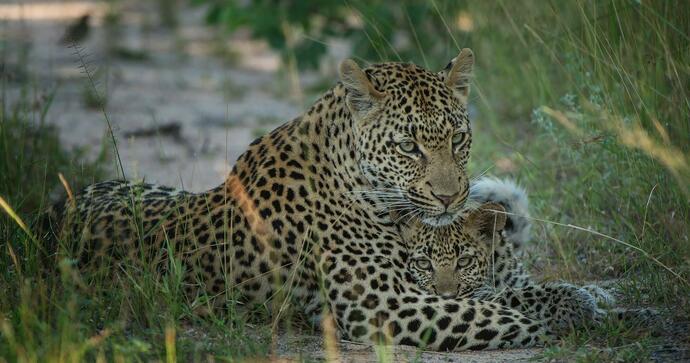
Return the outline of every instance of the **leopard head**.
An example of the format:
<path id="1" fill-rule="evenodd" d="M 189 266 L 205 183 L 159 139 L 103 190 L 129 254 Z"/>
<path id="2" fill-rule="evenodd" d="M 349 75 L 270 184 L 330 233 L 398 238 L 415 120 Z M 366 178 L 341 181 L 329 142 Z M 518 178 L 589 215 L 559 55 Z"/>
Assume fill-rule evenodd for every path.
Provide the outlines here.
<path id="1" fill-rule="evenodd" d="M 409 253 L 408 270 L 419 287 L 426 292 L 452 298 L 466 297 L 484 284 L 489 273 L 491 245 L 495 237 L 500 235 L 506 224 L 505 209 L 498 203 L 485 203 L 475 210 L 470 211 L 457 222 L 441 227 L 433 227 L 417 222 L 400 226 L 403 239 L 407 244 Z"/>
<path id="2" fill-rule="evenodd" d="M 469 188 L 466 170 L 471 142 L 471 131 L 467 107 L 474 56 L 471 50 L 465 48 L 441 71 L 436 73 L 428 71 L 412 64 L 394 63 L 377 64 L 363 70 L 353 60 L 345 60 L 340 67 L 340 75 L 345 92 L 346 107 L 353 119 L 353 138 L 351 146 L 358 166 L 374 193 L 386 208 L 416 217 L 426 224 L 440 226 L 449 224 L 457 218 L 468 196 Z"/>

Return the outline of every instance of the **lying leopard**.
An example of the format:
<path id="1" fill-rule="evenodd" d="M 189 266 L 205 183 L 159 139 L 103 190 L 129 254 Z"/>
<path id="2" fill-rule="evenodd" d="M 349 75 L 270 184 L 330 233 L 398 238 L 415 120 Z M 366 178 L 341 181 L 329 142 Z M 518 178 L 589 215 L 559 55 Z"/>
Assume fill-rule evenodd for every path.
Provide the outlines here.
<path id="1" fill-rule="evenodd" d="M 487 202 L 469 210 L 458 222 L 442 227 L 432 228 L 419 222 L 400 225 L 402 234 L 410 251 L 408 269 L 420 288 L 429 293 L 458 298 L 473 298 L 495 302 L 518 310 L 531 318 L 543 320 L 556 332 L 566 332 L 575 326 L 581 326 L 591 322 L 600 322 L 607 316 L 616 319 L 648 323 L 658 321 L 658 313 L 651 309 L 633 309 L 613 307 L 615 300 L 610 293 L 595 285 L 579 286 L 561 282 L 538 283 L 532 279 L 514 253 L 515 243 L 522 247 L 528 234 L 522 229 L 529 228 L 529 221 L 521 220 L 525 216 L 506 213 L 506 209 L 515 210 L 526 210 L 526 198 L 498 199 L 502 191 L 509 190 L 524 194 L 520 188 L 508 181 L 481 180 L 476 183 L 481 189 L 490 183 L 500 182 L 501 187 L 494 189 L 489 197 L 494 198 L 502 202 Z M 506 230 L 509 225 L 523 227 Z M 508 223 L 511 219 L 520 221 Z"/>
<path id="2" fill-rule="evenodd" d="M 403 213 L 431 226 L 449 225 L 459 217 L 469 194 L 468 179 L 465 171 L 471 142 L 471 131 L 467 108 L 470 75 L 475 58 L 469 49 L 465 49 L 441 72 L 431 72 L 411 64 L 395 63 L 375 64 L 363 70 L 351 59 L 340 64 L 340 83 L 320 97 L 304 114 L 254 141 L 238 160 L 224 183 L 208 191 L 196 194 L 174 191 L 165 187 L 121 181 L 93 184 L 60 207 L 56 234 L 64 240 L 77 240 L 72 254 L 86 266 L 107 266 L 127 258 L 164 266 L 171 257 L 179 260 L 184 269 L 184 291 L 193 306 L 208 301 L 211 307 L 222 306 L 238 292 L 245 301 L 268 305 L 288 294 L 310 315 L 328 314 L 332 316 L 342 337 L 358 342 L 402 344 L 438 350 L 488 349 L 535 346 L 555 337 L 549 324 L 501 303 L 467 298 L 444 298 L 421 290 L 407 270 L 408 251 L 389 212 Z"/>

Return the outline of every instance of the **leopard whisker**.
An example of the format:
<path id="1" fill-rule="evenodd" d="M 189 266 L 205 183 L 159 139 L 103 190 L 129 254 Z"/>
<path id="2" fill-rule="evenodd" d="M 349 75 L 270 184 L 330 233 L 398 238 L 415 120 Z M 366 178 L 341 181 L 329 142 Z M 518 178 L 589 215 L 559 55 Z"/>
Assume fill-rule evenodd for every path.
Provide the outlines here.
<path id="1" fill-rule="evenodd" d="M 366 195 L 371 194 L 382 195 L 401 196 L 404 194 L 392 191 L 371 190 L 366 190 L 368 191 L 352 191 L 346 192 L 346 194 L 359 195 Z"/>
<path id="2" fill-rule="evenodd" d="M 479 174 L 475 176 L 470 177 L 470 183 L 471 183 L 478 180 L 480 178 L 484 176 L 489 170 L 494 169 L 492 168 L 496 165 L 491 165 Z"/>
<path id="3" fill-rule="evenodd" d="M 387 206 L 381 206 L 390 211 L 397 211 L 410 209 L 410 206 L 408 205 L 392 205 Z"/>
<path id="4" fill-rule="evenodd" d="M 397 224 L 400 220 L 402 220 L 406 218 L 406 222 L 416 215 L 421 215 L 421 211 L 417 208 L 411 208 L 411 210 L 407 213 L 398 217 L 396 221 Z"/>

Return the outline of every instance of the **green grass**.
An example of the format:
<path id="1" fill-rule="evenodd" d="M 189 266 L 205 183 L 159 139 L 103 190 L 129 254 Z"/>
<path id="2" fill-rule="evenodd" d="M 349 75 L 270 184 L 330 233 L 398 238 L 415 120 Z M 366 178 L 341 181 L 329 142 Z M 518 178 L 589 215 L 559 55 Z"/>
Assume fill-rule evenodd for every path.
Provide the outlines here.
<path id="1" fill-rule="evenodd" d="M 55 128 L 45 125 L 44 120 L 50 109 L 50 97 L 37 109 L 25 100 L 35 99 L 28 93 L 16 104 L 4 106 L 0 111 L 0 196 L 17 214 L 15 221 L 4 210 L 0 215 L 0 291 L 0 361 L 36 362 L 45 360 L 74 362 L 100 360 L 143 361 L 171 359 L 205 361 L 210 354 L 218 360 L 232 360 L 244 356 L 265 355 L 270 334 L 265 325 L 248 323 L 247 318 L 235 314 L 233 309 L 225 315 L 201 319 L 193 315 L 181 292 L 181 280 L 179 272 L 164 276 L 140 261 L 129 261 L 104 267 L 92 273 L 82 273 L 75 268 L 76 261 L 70 258 L 71 246 L 79 241 L 58 241 L 58 256 L 44 254 L 51 240 L 35 235 L 40 229 L 40 212 L 65 194 L 57 174 L 62 173 L 69 188 L 75 191 L 86 185 L 106 178 L 104 166 L 112 163 L 105 152 L 96 150 L 102 155 L 93 161 L 85 161 L 85 150 L 65 151 L 60 144 Z M 25 233 L 20 223 L 28 224 L 31 235 Z M 179 271 L 179 266 L 169 266 L 169 271 Z"/>
<path id="2" fill-rule="evenodd" d="M 455 16 L 445 16 L 449 31 L 438 54 L 422 54 L 431 66 L 440 67 L 461 47 L 473 47 L 477 60 L 472 102 L 475 107 L 472 170 L 475 174 L 490 167 L 489 173 L 517 178 L 531 193 L 536 227 L 530 258 L 534 273 L 545 278 L 581 281 L 620 279 L 624 305 L 659 307 L 670 321 L 690 321 L 690 226 L 690 97 L 690 39 L 690 9 L 681 1 L 554 1 L 472 2 L 464 9 L 465 31 L 455 29 Z M 77 272 L 71 259 L 60 260 L 54 273 L 43 275 L 45 261 L 39 251 L 46 245 L 40 234 L 35 241 L 5 214 L 0 212 L 0 302 L 0 361 L 40 361 L 50 357 L 56 361 L 105 360 L 145 361 L 152 360 L 236 360 L 242 357 L 265 356 L 269 350 L 270 328 L 232 310 L 223 316 L 201 319 L 194 316 L 181 293 L 179 275 L 164 277 L 149 269 L 126 265 L 110 280 Z M 41 211 L 64 191 L 57 174 L 62 173 L 73 190 L 103 178 L 114 162 L 102 149 L 97 159 L 86 158 L 86 150 L 64 151 L 54 130 L 43 122 L 50 111 L 52 91 L 36 106 L 29 86 L 16 104 L 3 103 L 0 118 L 0 194 L 34 232 Z M 608 322 L 602 326 L 577 332 L 543 352 L 544 359 L 584 361 L 647 361 L 661 342 L 689 338 L 659 334 L 649 329 Z M 61 241 L 64 247 L 75 241 Z"/>
<path id="3" fill-rule="evenodd" d="M 623 303 L 635 306 L 655 306 L 667 312 L 669 319 L 684 321 L 690 320 L 690 244 L 688 240 L 690 233 L 690 97 L 690 50 L 687 46 L 690 23 L 690 9 L 681 2 L 586 1 L 552 2 L 472 2 L 466 10 L 476 26 L 470 33 L 456 34 L 461 46 L 472 46 L 478 57 L 474 103 L 479 108 L 475 120 L 472 171 L 489 169 L 492 174 L 514 177 L 527 187 L 533 202 L 533 216 L 549 222 L 536 222 L 536 238 L 531 252 L 534 271 L 545 278 L 581 281 L 617 279 L 625 281 Z M 597 329 L 564 341 L 557 349 L 561 358 L 582 361 L 644 359 L 661 339 L 688 339 L 674 336 L 658 338 L 613 334 L 611 329 Z M 561 225 L 570 224 L 596 231 L 609 237 Z M 646 252 L 624 246 L 620 240 Z M 616 348 L 604 352 L 597 348 Z"/>
<path id="4" fill-rule="evenodd" d="M 493 14 L 490 18 L 477 17 L 476 24 L 485 24 L 471 33 L 468 44 L 475 47 L 479 63 L 476 77 L 479 90 L 475 99 L 480 109 L 475 120 L 477 140 L 474 146 L 474 171 L 493 166 L 492 173 L 516 176 L 531 191 L 537 216 L 542 219 L 590 228 L 643 249 L 686 277 L 688 272 L 690 203 L 688 152 L 690 148 L 690 99 L 687 94 L 690 87 L 689 53 L 686 29 L 690 28 L 690 12 L 678 2 L 665 2 L 639 5 L 635 2 L 613 1 L 609 2 L 552 2 L 539 6 L 478 5 L 479 9 L 469 9 L 474 14 Z M 568 228 L 543 223 L 539 235 L 558 258 L 553 269 L 567 278 L 648 277 L 667 273 L 648 257 L 607 238 Z M 503 158 L 509 160 L 510 169 L 495 161 Z M 670 274 L 665 277 L 682 286 L 681 282 Z"/>

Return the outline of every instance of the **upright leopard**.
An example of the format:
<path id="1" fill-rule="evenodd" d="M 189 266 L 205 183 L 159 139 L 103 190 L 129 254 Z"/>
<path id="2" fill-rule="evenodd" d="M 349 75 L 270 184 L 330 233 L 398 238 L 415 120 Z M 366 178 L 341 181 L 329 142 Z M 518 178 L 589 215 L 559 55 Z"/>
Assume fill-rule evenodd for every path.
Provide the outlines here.
<path id="1" fill-rule="evenodd" d="M 466 168 L 471 141 L 471 129 L 467 109 L 470 75 L 474 61 L 472 51 L 465 49 L 443 70 L 435 74 L 412 64 L 394 63 L 375 64 L 363 70 L 350 59 L 340 65 L 341 82 L 318 99 L 305 113 L 253 142 L 245 153 L 240 156 L 228 178 L 217 188 L 198 194 L 170 191 L 160 187 L 123 182 L 106 182 L 89 187 L 65 205 L 60 235 L 82 241 L 76 252 L 84 264 L 100 264 L 104 260 L 125 258 L 129 255 L 145 256 L 149 263 L 179 257 L 185 269 L 185 290 L 193 304 L 197 296 L 205 295 L 221 306 L 231 290 L 238 292 L 248 301 L 264 303 L 280 295 L 283 285 L 290 284 L 290 294 L 303 303 L 308 314 L 332 314 L 341 335 L 354 341 L 405 344 L 439 350 L 489 349 L 533 346 L 553 336 L 548 325 L 515 309 L 492 302 L 463 298 L 445 298 L 429 294 L 417 287 L 407 270 L 407 250 L 390 215 L 391 210 L 433 226 L 449 225 L 459 216 L 469 192 Z"/>

